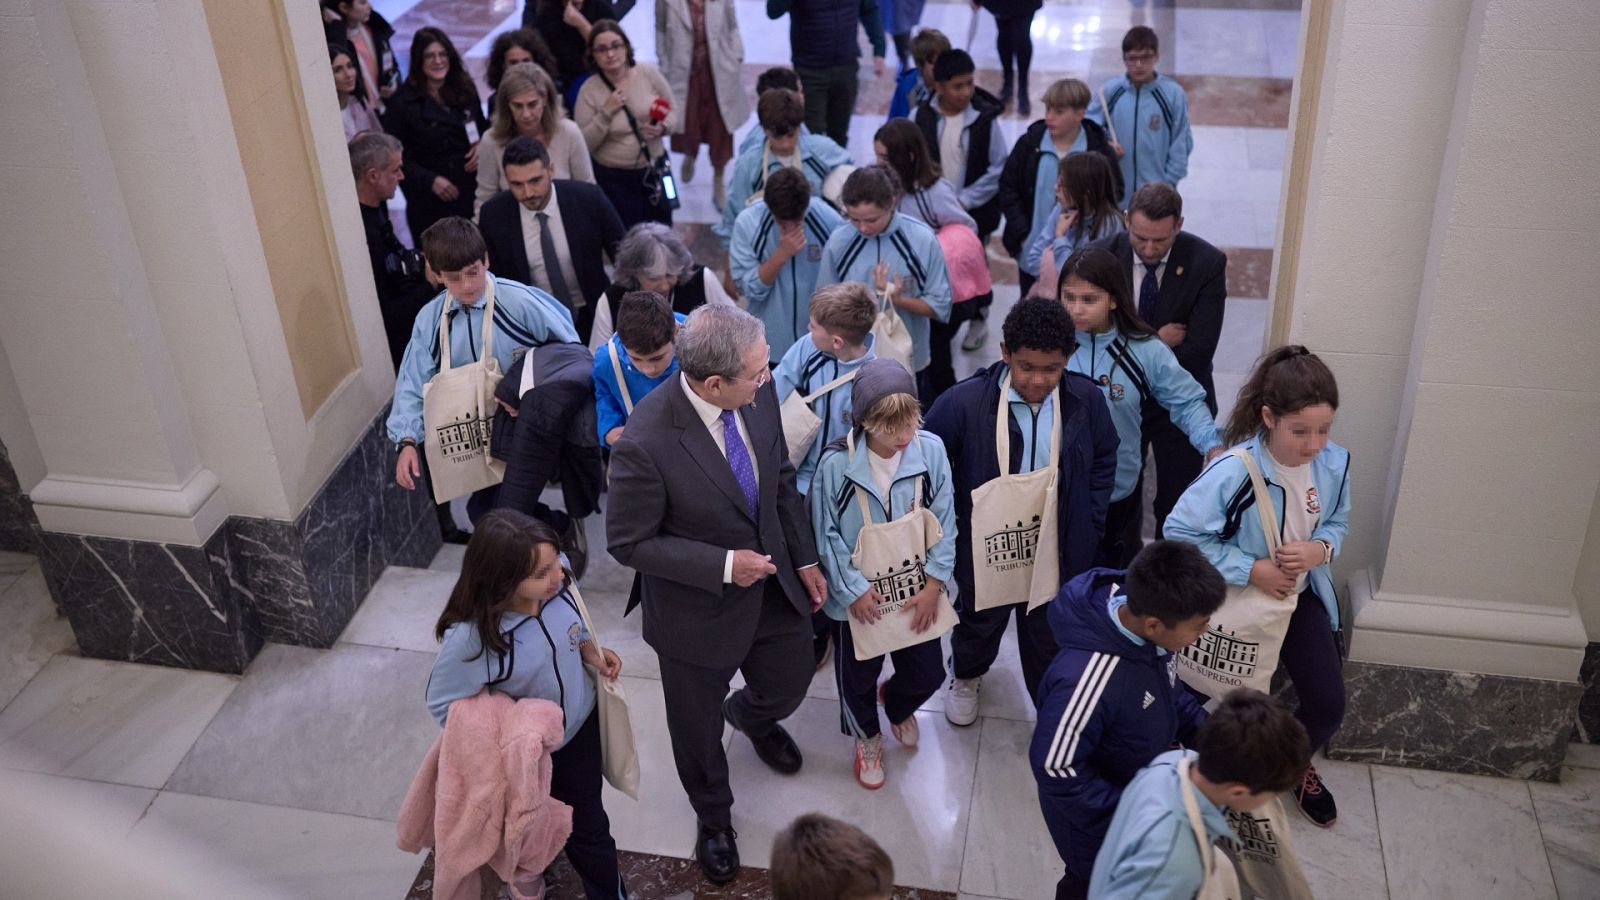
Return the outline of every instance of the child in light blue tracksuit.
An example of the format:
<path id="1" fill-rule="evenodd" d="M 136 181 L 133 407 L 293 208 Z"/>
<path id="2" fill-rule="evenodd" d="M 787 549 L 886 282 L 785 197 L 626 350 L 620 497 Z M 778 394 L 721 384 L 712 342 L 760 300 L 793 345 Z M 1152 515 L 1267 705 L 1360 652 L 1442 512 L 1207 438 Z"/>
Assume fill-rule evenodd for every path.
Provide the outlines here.
<path id="1" fill-rule="evenodd" d="M 878 358 L 861 367 L 851 385 L 855 429 L 826 448 L 808 501 L 821 563 L 828 580 L 828 597 L 822 610 L 833 623 L 836 677 L 841 701 L 841 731 L 856 738 L 854 771 L 860 785 L 873 790 L 883 785 L 882 740 L 877 709 L 880 698 L 895 737 L 903 746 L 916 747 L 918 734 L 915 711 L 937 691 L 945 679 L 941 645 L 937 637 L 893 652 L 894 674 L 879 688 L 883 657 L 856 660 L 849 617 L 866 625 L 884 616 L 913 616 L 912 631 L 926 631 L 935 621 L 945 584 L 953 577 L 957 534 L 949 463 L 941 439 L 920 429 L 921 416 L 914 378 L 898 362 Z M 933 547 L 905 546 L 906 561 L 920 571 L 921 589 L 895 583 L 897 574 L 871 581 L 851 562 L 864 521 L 861 506 L 863 495 L 872 523 L 887 523 L 905 516 L 916 506 L 932 511 L 943 533 Z"/>
<path id="2" fill-rule="evenodd" d="M 1193 900 L 1206 881 L 1199 841 L 1209 844 L 1214 862 L 1223 859 L 1215 841 L 1235 838 L 1224 810 L 1236 815 L 1252 813 L 1298 783 L 1311 755 L 1303 727 L 1278 702 L 1259 692 L 1241 688 L 1227 695 L 1199 730 L 1195 750 L 1171 750 L 1157 757 L 1126 786 L 1095 861 L 1088 894 L 1097 900 Z M 1194 802 L 1204 833 L 1198 840 L 1185 800 L 1185 792 Z M 1182 760 L 1189 761 L 1186 774 L 1179 765 Z"/>
<path id="3" fill-rule="evenodd" d="M 735 218 L 729 252 L 730 272 L 751 313 L 762 319 L 773 365 L 778 362 L 784 350 L 806 334 L 808 302 L 817 285 L 823 247 L 843 221 L 830 205 L 813 195 L 808 183 L 796 170 L 784 169 L 770 175 L 763 199 L 753 203 Z"/>
<path id="4" fill-rule="evenodd" d="M 1351 496 L 1349 451 L 1327 439 L 1338 403 L 1337 383 L 1327 366 L 1303 347 L 1286 345 L 1265 355 L 1241 390 L 1224 436 L 1254 459 L 1272 498 L 1279 525 L 1279 550 L 1269 555 L 1246 464 L 1231 454 L 1214 460 L 1183 493 L 1164 526 L 1166 537 L 1195 543 L 1232 585 L 1252 584 L 1295 605 L 1280 651 L 1280 662 L 1295 687 L 1298 703 L 1295 714 L 1308 733 L 1313 752 L 1323 748 L 1342 722 L 1345 706 L 1341 653 L 1336 635 L 1341 623 L 1330 569 L 1347 534 Z M 1316 824 L 1327 828 L 1337 819 L 1334 800 L 1312 767 L 1294 793 L 1301 810 Z"/>
<path id="5" fill-rule="evenodd" d="M 867 166 L 852 173 L 845 183 L 842 198 L 851 222 L 837 229 L 824 247 L 819 286 L 842 281 L 859 281 L 881 291 L 879 281 L 899 285 L 892 301 L 913 341 L 912 370 L 920 373 L 931 362 L 930 319 L 948 323 L 953 306 L 951 290 L 943 252 L 934 232 L 927 225 L 894 211 L 900 202 L 893 175 L 883 166 Z M 884 278 L 874 277 L 877 264 L 887 264 Z"/>
<path id="6" fill-rule="evenodd" d="M 1074 252 L 1060 269 L 1059 295 L 1077 329 L 1077 345 L 1067 369 L 1087 376 L 1100 385 L 1119 436 L 1118 468 L 1101 549 L 1101 565 L 1122 567 L 1138 548 L 1137 522 L 1142 498 L 1134 493 L 1141 469 L 1143 403 L 1152 399 L 1163 406 L 1201 454 L 1221 452 L 1222 444 L 1202 387 L 1179 363 L 1170 348 L 1139 318 L 1131 299 L 1126 271 L 1110 251 L 1091 247 Z"/>
<path id="7" fill-rule="evenodd" d="M 619 438 L 632 409 L 649 393 L 678 371 L 673 339 L 685 316 L 674 312 L 666 298 L 653 292 L 638 291 L 625 294 L 619 304 L 615 332 L 593 359 L 592 380 L 594 386 L 597 430 L 601 445 L 608 448 Z M 619 367 L 623 375 L 620 384 L 616 375 Z"/>
<path id="8" fill-rule="evenodd" d="M 721 217 L 711 228 L 726 248 L 730 243 L 736 219 L 745 209 L 752 195 L 763 191 L 769 175 L 784 168 L 795 168 L 805 176 L 815 196 L 821 197 L 823 183 L 835 168 L 853 163 L 849 153 L 827 136 L 800 132 L 804 116 L 804 103 L 796 92 L 775 88 L 761 95 L 757 103 L 758 123 L 765 138 L 760 145 L 741 152 L 735 163 Z"/>
<path id="9" fill-rule="evenodd" d="M 806 397 L 876 358 L 870 331 L 877 310 L 871 292 L 859 282 L 844 282 L 823 287 L 813 294 L 809 303 L 808 332 L 787 349 L 774 372 L 775 388 L 780 404 L 796 390 Z M 797 491 L 807 493 L 823 448 L 850 429 L 851 395 L 848 385 L 842 385 L 816 398 L 810 406 L 822 422 L 809 450 L 796 469 Z"/>
<path id="10" fill-rule="evenodd" d="M 1147 26 L 1134 26 L 1124 38 L 1122 47 L 1127 74 L 1109 80 L 1089 107 L 1086 117 L 1104 128 L 1110 115 L 1111 131 L 1122 151 L 1120 165 L 1124 189 L 1121 205 L 1126 209 L 1136 188 L 1151 182 L 1163 182 L 1175 187 L 1187 173 L 1188 159 L 1193 147 L 1186 93 L 1176 81 L 1155 71 L 1159 50 L 1157 34 Z"/>

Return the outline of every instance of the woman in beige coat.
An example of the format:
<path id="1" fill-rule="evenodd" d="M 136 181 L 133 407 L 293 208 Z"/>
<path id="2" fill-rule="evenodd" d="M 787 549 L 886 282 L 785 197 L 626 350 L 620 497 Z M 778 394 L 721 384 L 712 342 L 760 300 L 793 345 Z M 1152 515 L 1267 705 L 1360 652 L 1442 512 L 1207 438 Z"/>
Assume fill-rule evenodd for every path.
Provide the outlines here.
<path id="1" fill-rule="evenodd" d="M 713 197 L 716 208 L 721 211 L 727 197 L 722 173 L 734 154 L 732 134 L 749 116 L 749 105 L 740 79 L 744 55 L 734 0 L 656 0 L 656 43 L 660 70 L 684 108 L 684 129 L 673 136 L 672 149 L 683 155 L 681 181 L 691 181 L 700 144 L 706 144 L 714 171 Z"/>
<path id="2" fill-rule="evenodd" d="M 543 68 L 533 63 L 521 63 L 508 67 L 496 89 L 494 106 L 491 112 L 491 126 L 480 143 L 479 161 L 474 216 L 491 197 L 509 187 L 500 161 L 505 145 L 517 136 L 530 136 L 545 144 L 558 178 L 595 183 L 588 146 L 577 124 L 565 116 L 561 98 L 551 77 Z"/>

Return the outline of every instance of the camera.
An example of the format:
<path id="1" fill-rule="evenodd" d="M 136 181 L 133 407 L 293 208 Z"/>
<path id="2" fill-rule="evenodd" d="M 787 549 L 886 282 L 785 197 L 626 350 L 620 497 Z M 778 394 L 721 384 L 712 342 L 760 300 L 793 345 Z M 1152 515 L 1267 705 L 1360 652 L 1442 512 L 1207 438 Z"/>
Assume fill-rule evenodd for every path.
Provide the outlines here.
<path id="1" fill-rule="evenodd" d="M 423 258 L 418 251 L 403 246 L 391 247 L 385 258 L 385 267 L 388 273 L 408 278 L 423 278 L 425 269 Z"/>

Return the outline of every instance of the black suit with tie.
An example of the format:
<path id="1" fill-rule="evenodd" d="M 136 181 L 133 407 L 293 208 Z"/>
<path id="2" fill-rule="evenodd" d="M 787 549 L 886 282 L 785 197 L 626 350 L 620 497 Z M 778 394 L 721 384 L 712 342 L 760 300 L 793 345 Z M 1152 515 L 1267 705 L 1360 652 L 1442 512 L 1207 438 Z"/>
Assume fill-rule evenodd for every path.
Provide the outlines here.
<path id="1" fill-rule="evenodd" d="M 1208 405 L 1214 414 L 1217 408 L 1213 378 L 1213 358 L 1222 330 L 1226 298 L 1226 255 L 1206 241 L 1186 232 L 1179 232 L 1168 255 L 1153 309 L 1144 301 L 1138 306 L 1151 310 L 1146 322 L 1157 329 L 1170 323 L 1186 325 L 1184 341 L 1172 350 L 1180 363 L 1205 390 Z M 1203 460 L 1183 432 L 1172 423 L 1165 409 L 1151 400 L 1144 404 L 1142 429 L 1144 449 L 1153 448 L 1157 486 L 1154 508 L 1159 536 L 1165 518 L 1190 482 L 1201 473 Z M 1116 255 L 1130 278 L 1130 296 L 1137 285 L 1134 253 L 1126 231 L 1094 243 Z M 1143 516 L 1130 517 L 1130 534 L 1125 535 L 1123 546 L 1129 555 L 1140 547 L 1139 527 Z M 1142 493 L 1143 475 L 1134 495 Z"/>
<path id="2" fill-rule="evenodd" d="M 775 391 L 770 382 L 761 388 L 754 403 L 735 412 L 744 422 L 757 478 L 757 507 L 754 516 L 731 468 L 677 374 L 640 401 L 612 452 L 607 518 L 608 549 L 619 562 L 638 571 L 645 641 L 659 654 L 668 725 L 679 776 L 704 826 L 729 828 L 732 800 L 722 739 L 722 703 L 734 671 L 742 671 L 748 686 L 729 699 L 729 715 L 740 729 L 756 739 L 798 708 L 813 674 L 809 596 L 795 570 L 818 562 L 808 517 L 785 446 Z M 769 554 L 777 572 L 749 587 L 723 582 L 727 553 L 738 548 Z"/>
<path id="3" fill-rule="evenodd" d="M 624 232 L 621 220 L 600 188 L 586 182 L 558 179 L 553 182 L 567 247 L 578 284 L 573 286 L 587 302 L 572 313 L 582 343 L 588 343 L 597 303 L 610 283 L 601 253 L 613 259 Z M 532 284 L 519 203 L 507 189 L 486 201 L 479 212 L 479 226 L 487 246 L 490 269 L 500 275 L 525 284 Z"/>

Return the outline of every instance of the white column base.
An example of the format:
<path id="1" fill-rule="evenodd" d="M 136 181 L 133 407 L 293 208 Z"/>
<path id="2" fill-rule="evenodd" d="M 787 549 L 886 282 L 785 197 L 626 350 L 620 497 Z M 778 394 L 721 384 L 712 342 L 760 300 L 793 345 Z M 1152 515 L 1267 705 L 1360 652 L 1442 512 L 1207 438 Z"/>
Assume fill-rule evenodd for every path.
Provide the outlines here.
<path id="1" fill-rule="evenodd" d="M 216 475 L 200 466 L 180 485 L 48 475 L 28 493 L 43 531 L 193 546 L 201 546 L 221 527 L 229 512 Z"/>

